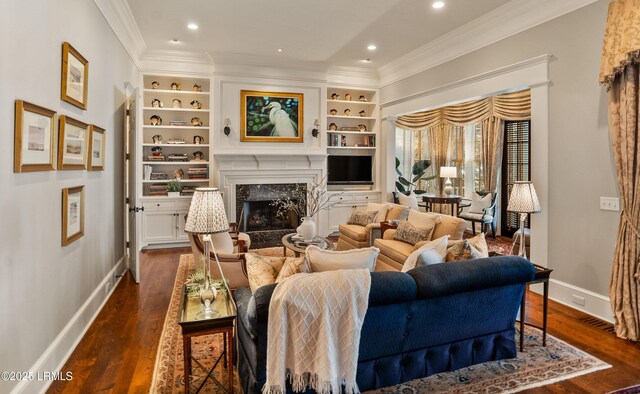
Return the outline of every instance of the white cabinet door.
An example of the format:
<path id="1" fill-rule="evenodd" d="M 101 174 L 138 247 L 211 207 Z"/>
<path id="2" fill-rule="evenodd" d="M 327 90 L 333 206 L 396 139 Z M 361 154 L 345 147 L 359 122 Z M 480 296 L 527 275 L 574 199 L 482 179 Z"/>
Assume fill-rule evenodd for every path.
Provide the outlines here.
<path id="1" fill-rule="evenodd" d="M 177 213 L 176 219 L 177 225 L 176 232 L 177 230 L 176 236 L 178 241 L 188 241 L 188 235 L 185 231 L 185 217 L 188 212 L 188 208 L 184 210 L 179 210 Z"/>
<path id="2" fill-rule="evenodd" d="M 352 213 L 354 209 L 354 205 L 336 205 L 331 208 L 328 212 L 329 231 L 333 232 L 338 230 L 338 226 L 341 224 L 345 224 Z"/>
<path id="3" fill-rule="evenodd" d="M 151 243 L 158 242 L 175 241 L 177 232 L 176 229 L 177 221 L 175 212 L 146 212 L 145 210 L 143 217 L 143 239 L 146 244 Z"/>

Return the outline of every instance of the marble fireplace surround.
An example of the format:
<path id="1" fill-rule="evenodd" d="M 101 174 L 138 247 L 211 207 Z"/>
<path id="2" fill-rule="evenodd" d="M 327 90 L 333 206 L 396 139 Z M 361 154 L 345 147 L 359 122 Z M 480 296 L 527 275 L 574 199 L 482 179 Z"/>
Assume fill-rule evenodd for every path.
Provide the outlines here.
<path id="1" fill-rule="evenodd" d="M 326 154 L 290 154 L 286 155 L 280 154 L 230 154 L 218 153 L 214 155 L 216 162 L 217 187 L 222 191 L 228 220 L 234 222 L 238 220 L 237 214 L 240 210 L 237 206 L 237 185 L 283 184 L 307 183 L 320 179 L 324 176 L 326 167 Z M 319 234 L 328 234 L 328 219 L 322 214 L 315 218 Z"/>

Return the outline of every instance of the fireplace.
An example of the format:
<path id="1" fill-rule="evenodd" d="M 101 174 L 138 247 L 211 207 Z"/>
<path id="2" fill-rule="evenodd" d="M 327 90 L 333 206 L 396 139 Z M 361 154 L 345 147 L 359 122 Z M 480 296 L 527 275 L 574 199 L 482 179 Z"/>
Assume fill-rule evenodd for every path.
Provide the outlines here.
<path id="1" fill-rule="evenodd" d="M 294 232 L 300 223 L 300 218 L 294 209 L 281 216 L 277 215 L 277 207 L 273 205 L 273 201 L 285 198 L 289 198 L 303 210 L 306 205 L 306 198 L 299 199 L 294 197 L 291 192 L 295 187 L 302 187 L 306 192 L 306 184 L 251 184 L 247 185 L 236 185 L 236 216 L 240 230 L 248 234 L 251 238 L 251 248 L 259 248 L 281 246 L 281 239 L 284 235 Z"/>

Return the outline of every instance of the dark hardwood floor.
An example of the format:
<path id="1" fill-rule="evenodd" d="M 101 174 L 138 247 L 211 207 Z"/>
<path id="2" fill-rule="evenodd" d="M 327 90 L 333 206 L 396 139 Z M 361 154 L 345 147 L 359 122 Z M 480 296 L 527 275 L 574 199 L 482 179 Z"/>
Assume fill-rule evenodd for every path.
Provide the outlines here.
<path id="1" fill-rule="evenodd" d="M 144 252 L 141 257 L 141 285 L 136 285 L 129 274 L 123 279 L 65 365 L 63 371 L 73 371 L 73 381 L 57 381 L 49 388 L 48 393 L 147 393 L 150 387 L 158 343 L 175 278 L 180 254 L 190 253 L 190 249 L 163 249 Z M 613 368 L 581 376 L 576 378 L 526 391 L 528 393 L 605 393 L 612 390 L 640 383 L 640 345 L 616 338 L 614 334 L 585 321 L 590 316 L 551 301 L 549 311 L 549 333 L 611 364 Z M 540 295 L 529 293 L 527 317 L 535 324 L 541 324 L 542 304 Z"/>

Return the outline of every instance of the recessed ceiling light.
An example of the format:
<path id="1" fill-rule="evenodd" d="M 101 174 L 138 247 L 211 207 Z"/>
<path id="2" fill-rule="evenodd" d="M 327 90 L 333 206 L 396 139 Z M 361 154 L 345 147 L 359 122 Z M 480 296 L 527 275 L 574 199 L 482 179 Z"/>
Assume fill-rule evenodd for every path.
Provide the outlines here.
<path id="1" fill-rule="evenodd" d="M 369 58 L 361 60 L 361 62 L 365 63 L 369 63 L 372 61 L 370 60 L 372 59 Z"/>
<path id="2" fill-rule="evenodd" d="M 278 53 L 282 53 L 283 51 L 283 49 L 282 48 L 278 48 L 277 51 Z"/>
<path id="3" fill-rule="evenodd" d="M 198 29 L 198 25 L 194 23 L 189 23 L 187 27 L 192 30 L 196 30 Z"/>
<path id="4" fill-rule="evenodd" d="M 372 44 L 368 45 L 367 49 L 371 51 L 375 50 L 377 49 L 376 45 Z"/>
<path id="5" fill-rule="evenodd" d="M 172 42 L 170 43 L 177 44 L 181 42 L 177 39 L 175 38 L 169 41 Z"/>
<path id="6" fill-rule="evenodd" d="M 432 5 L 433 8 L 436 9 L 440 9 L 444 7 L 445 5 L 444 1 L 435 1 Z"/>

